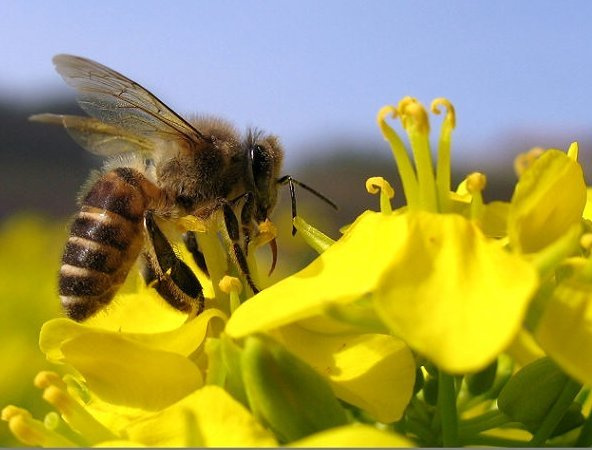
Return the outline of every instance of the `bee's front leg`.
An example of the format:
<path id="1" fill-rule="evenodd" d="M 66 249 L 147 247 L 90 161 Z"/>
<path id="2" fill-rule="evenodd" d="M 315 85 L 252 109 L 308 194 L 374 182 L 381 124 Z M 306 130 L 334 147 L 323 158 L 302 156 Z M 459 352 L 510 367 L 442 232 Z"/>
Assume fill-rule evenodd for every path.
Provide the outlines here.
<path id="1" fill-rule="evenodd" d="M 209 276 L 209 270 L 208 270 L 204 254 L 200 250 L 195 231 L 188 231 L 183 234 L 183 239 L 185 246 L 192 256 L 196 264 L 203 273 Z"/>
<path id="2" fill-rule="evenodd" d="M 228 202 L 223 202 L 222 207 L 223 215 L 225 228 L 226 228 L 232 250 L 239 268 L 244 275 L 247 282 L 255 295 L 259 290 L 255 285 L 252 279 L 245 254 L 240 244 L 240 229 L 239 222 L 232 208 Z"/>

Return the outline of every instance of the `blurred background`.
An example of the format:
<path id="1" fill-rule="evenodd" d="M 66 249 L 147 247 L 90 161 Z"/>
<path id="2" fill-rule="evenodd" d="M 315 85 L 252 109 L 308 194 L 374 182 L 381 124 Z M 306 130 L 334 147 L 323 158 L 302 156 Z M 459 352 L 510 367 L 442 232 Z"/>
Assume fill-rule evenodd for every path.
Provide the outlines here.
<path id="1" fill-rule="evenodd" d="M 512 163 L 516 154 L 536 146 L 566 149 L 574 139 L 580 142 L 581 160 L 589 176 L 592 165 L 592 89 L 592 3 L 587 1 L 412 1 L 223 1 L 64 2 L 1 0 L 0 9 L 0 333 L 3 343 L 0 353 L 0 407 L 11 402 L 28 408 L 41 418 L 45 409 L 30 382 L 35 373 L 46 366 L 36 346 L 41 323 L 60 314 L 54 285 L 68 219 L 76 210 L 76 194 L 92 168 L 99 168 L 102 161 L 76 146 L 61 128 L 27 122 L 28 115 L 41 112 L 80 113 L 72 91 L 54 70 L 50 59 L 57 53 L 70 53 L 95 59 L 140 83 L 180 114 L 217 114 L 232 120 L 241 130 L 253 125 L 281 136 L 286 152 L 285 171 L 336 201 L 341 209 L 335 212 L 306 192 L 298 192 L 299 211 L 305 219 L 335 239 L 339 229 L 367 208 L 377 209 L 379 200 L 365 193 L 364 180 L 379 174 L 399 186 L 391 155 L 374 122 L 377 109 L 411 94 L 427 105 L 436 97 L 445 96 L 455 103 L 458 127 L 453 137 L 453 185 L 476 169 L 488 175 L 487 200 L 510 198 L 515 180 Z M 286 188 L 274 217 L 280 231 L 277 279 L 303 267 L 314 257 L 298 237 L 290 238 L 289 198 Z M 4 423 L 0 423 L 0 446 L 14 445 Z M 437 137 L 438 118 L 433 121 L 433 136 Z M 399 188 L 396 204 L 403 201 Z"/>

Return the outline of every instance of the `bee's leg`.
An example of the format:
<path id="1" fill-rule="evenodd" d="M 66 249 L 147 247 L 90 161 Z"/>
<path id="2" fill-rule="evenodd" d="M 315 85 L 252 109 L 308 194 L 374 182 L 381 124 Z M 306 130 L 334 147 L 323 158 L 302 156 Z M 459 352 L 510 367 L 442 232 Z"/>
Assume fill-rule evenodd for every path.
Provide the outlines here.
<path id="1" fill-rule="evenodd" d="M 149 286 L 156 281 L 158 277 L 156 272 L 151 261 L 150 256 L 148 252 L 143 252 L 140 257 L 138 261 L 140 267 L 139 268 L 140 273 L 146 285 Z"/>
<path id="2" fill-rule="evenodd" d="M 244 249 L 245 255 L 248 255 L 248 246 L 251 240 L 251 237 L 253 225 L 253 220 L 255 209 L 255 197 L 253 192 L 249 191 L 232 201 L 233 204 L 238 203 L 239 200 L 244 199 L 243 205 L 241 209 L 240 223 L 242 232 L 244 237 Z"/>
<path id="3" fill-rule="evenodd" d="M 146 279 L 151 280 L 158 293 L 174 308 L 192 315 L 198 315 L 204 308 L 204 299 L 202 287 L 198 279 L 188 266 L 178 258 L 166 237 L 158 227 L 151 212 L 146 212 L 144 223 L 148 242 L 148 250 L 145 254 L 145 259 L 148 268 L 144 270 Z"/>
<path id="4" fill-rule="evenodd" d="M 252 279 L 245 254 L 240 245 L 240 231 L 239 222 L 232 208 L 229 203 L 225 202 L 222 206 L 225 227 L 231 242 L 232 250 L 238 265 L 245 277 L 247 282 L 255 294 L 259 292 Z"/>
<path id="5" fill-rule="evenodd" d="M 187 231 L 187 232 L 183 234 L 183 240 L 186 247 L 191 254 L 196 264 L 205 274 L 209 276 L 209 272 L 206 263 L 204 255 L 199 249 L 199 248 L 195 232 L 191 231 Z"/>

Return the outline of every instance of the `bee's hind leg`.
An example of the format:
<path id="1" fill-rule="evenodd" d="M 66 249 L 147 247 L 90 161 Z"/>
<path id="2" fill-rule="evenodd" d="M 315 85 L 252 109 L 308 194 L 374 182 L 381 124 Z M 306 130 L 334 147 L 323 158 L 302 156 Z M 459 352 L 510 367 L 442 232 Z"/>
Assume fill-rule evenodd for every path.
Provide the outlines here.
<path id="1" fill-rule="evenodd" d="M 188 313 L 191 317 L 201 313 L 204 307 L 204 299 L 202 286 L 193 272 L 183 261 L 178 258 L 166 237 L 159 228 L 151 212 L 145 214 L 144 224 L 147 240 L 147 250 L 143 255 L 145 266 L 142 274 L 146 282 L 154 287 L 157 291 L 170 305 L 179 310 Z"/>

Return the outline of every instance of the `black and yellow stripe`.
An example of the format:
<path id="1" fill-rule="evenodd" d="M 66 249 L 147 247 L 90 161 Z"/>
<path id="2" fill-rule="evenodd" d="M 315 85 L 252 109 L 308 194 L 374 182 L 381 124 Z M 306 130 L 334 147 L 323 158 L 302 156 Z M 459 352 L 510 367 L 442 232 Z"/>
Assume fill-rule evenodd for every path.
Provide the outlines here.
<path id="1" fill-rule="evenodd" d="M 156 188 L 139 172 L 130 168 L 118 168 L 102 175 L 82 200 L 82 208 L 71 225 L 70 236 L 64 250 L 59 280 L 59 291 L 63 306 L 68 316 L 75 320 L 83 320 L 89 317 L 109 303 L 129 272 L 143 245 L 142 227 L 144 214 L 151 200 L 149 196 Z"/>

